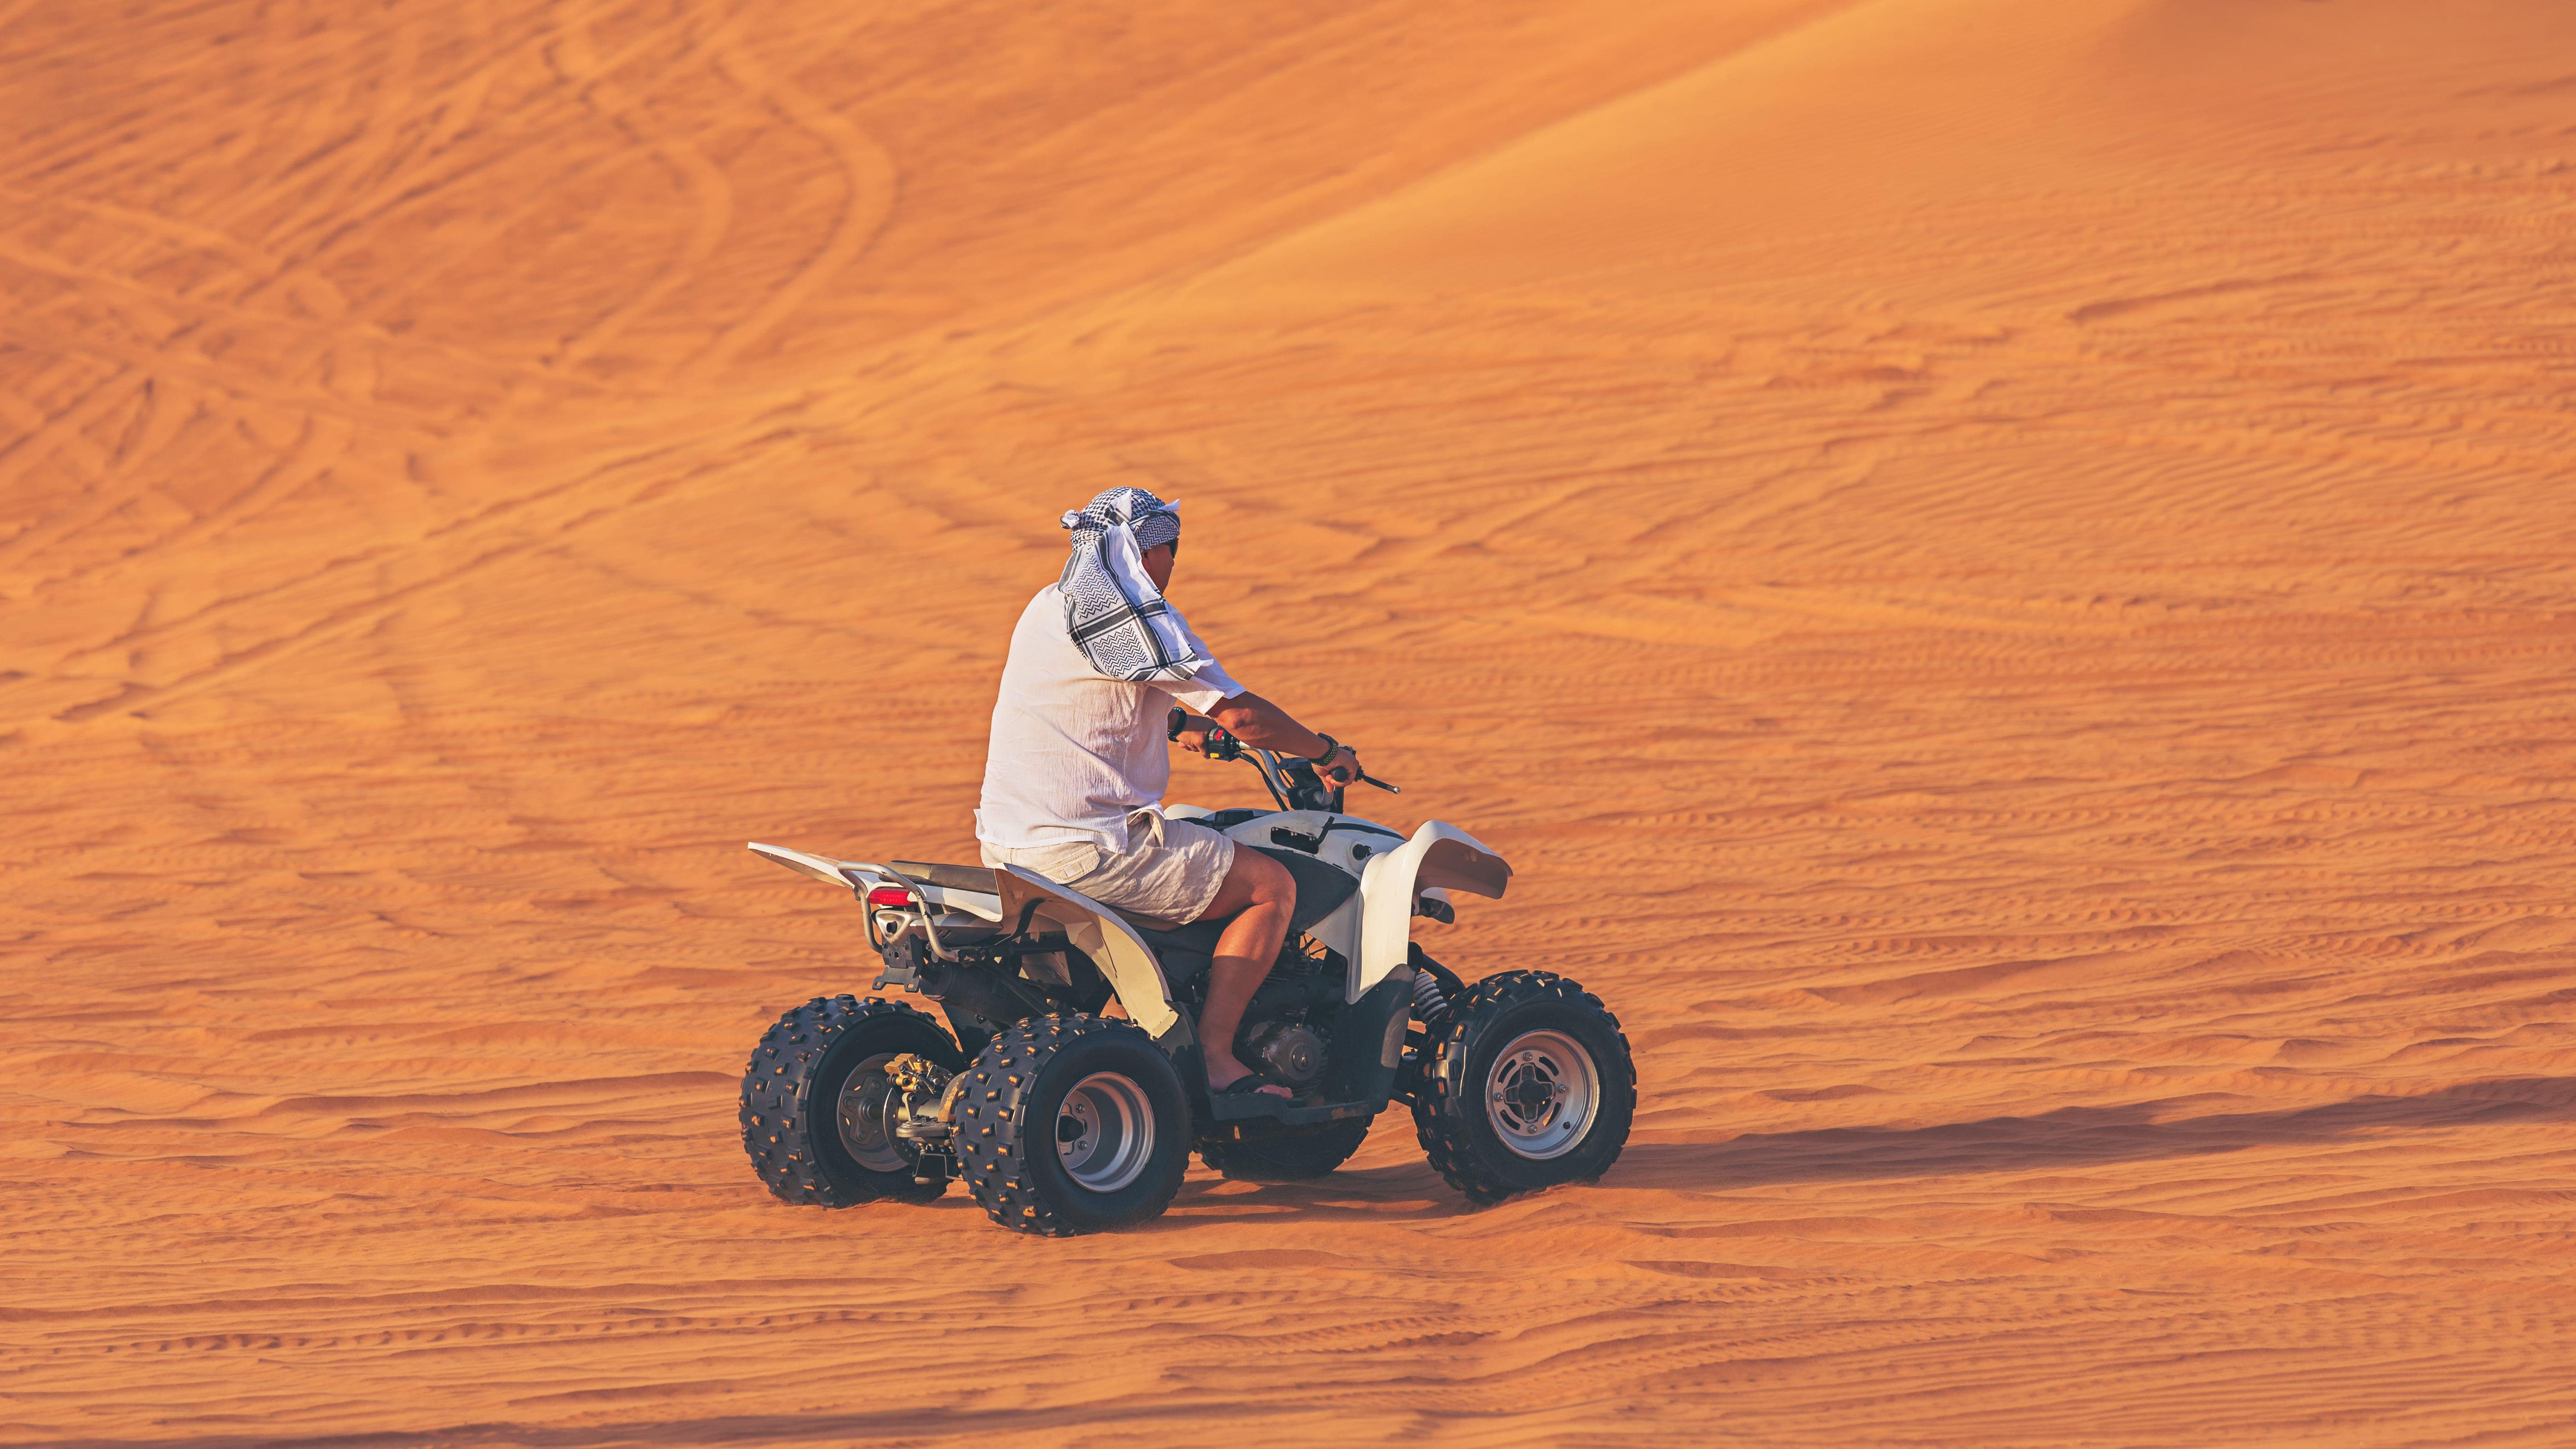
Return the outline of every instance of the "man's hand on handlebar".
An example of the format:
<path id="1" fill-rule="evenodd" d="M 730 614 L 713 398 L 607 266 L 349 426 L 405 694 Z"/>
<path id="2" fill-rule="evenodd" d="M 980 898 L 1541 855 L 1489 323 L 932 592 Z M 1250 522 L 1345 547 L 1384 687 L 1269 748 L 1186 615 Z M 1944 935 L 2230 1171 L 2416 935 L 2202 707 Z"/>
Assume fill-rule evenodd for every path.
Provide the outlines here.
<path id="1" fill-rule="evenodd" d="M 1331 760 L 1317 766 L 1318 775 L 1328 784 L 1336 788 L 1346 788 L 1358 782 L 1363 772 L 1354 748 L 1344 745 L 1337 750 Z"/>
<path id="2" fill-rule="evenodd" d="M 1272 704 L 1249 692 L 1225 699 L 1207 717 L 1197 716 L 1177 707 L 1169 711 L 1166 736 L 1191 752 L 1219 760 L 1239 758 L 1246 747 L 1274 751 L 1281 766 L 1304 765 L 1314 769 L 1319 784 L 1336 791 L 1363 782 L 1395 794 L 1397 788 L 1365 775 L 1355 749 L 1337 742 L 1331 758 L 1318 761 L 1312 752 L 1322 747 L 1327 738 L 1303 727 Z"/>
<path id="3" fill-rule="evenodd" d="M 1241 747 L 1230 733 L 1211 719 L 1190 714 L 1184 709 L 1174 708 L 1169 711 L 1167 722 L 1167 738 L 1180 744 L 1184 750 L 1218 760 L 1230 760 L 1240 757 Z"/>

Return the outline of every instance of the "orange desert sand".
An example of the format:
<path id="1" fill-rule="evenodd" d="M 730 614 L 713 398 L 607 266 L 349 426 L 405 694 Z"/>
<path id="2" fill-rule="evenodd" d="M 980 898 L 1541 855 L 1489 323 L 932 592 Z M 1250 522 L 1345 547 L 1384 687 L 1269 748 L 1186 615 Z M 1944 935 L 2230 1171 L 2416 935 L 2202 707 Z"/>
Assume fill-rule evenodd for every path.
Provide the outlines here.
<path id="1" fill-rule="evenodd" d="M 0 989 L 0 1442 L 338 1446 L 959 1443 L 2567 1444 L 2576 1441 L 2576 480 L 2576 9 L 2556 0 L 1441 0 L 1049 5 L 618 0 L 0 0 L 0 754 L 8 784 Z M 752 838 L 863 858 L 963 859 L 1007 624 L 1063 555 L 1056 513 L 1117 482 L 1180 497 L 1192 530 L 1175 595 L 1251 686 L 1366 748 L 1388 822 L 1457 821 L 1516 863 L 1515 888 L 1429 940 L 1468 977 L 1525 966 L 1577 976 L 1621 1013 L 1643 1075 L 1636 1136 L 1605 1180 L 1471 1212 L 1426 1166 L 1400 1107 L 1330 1179 L 1264 1188 L 1194 1170 L 1169 1216 L 1135 1232 L 1055 1242 L 1000 1232 L 964 1197 L 830 1212 L 769 1199 L 737 1145 L 736 1074 L 768 1021 L 874 975 L 851 901 L 744 852 Z M 1181 758 L 1176 800 L 1244 804 L 1250 773 Z"/>

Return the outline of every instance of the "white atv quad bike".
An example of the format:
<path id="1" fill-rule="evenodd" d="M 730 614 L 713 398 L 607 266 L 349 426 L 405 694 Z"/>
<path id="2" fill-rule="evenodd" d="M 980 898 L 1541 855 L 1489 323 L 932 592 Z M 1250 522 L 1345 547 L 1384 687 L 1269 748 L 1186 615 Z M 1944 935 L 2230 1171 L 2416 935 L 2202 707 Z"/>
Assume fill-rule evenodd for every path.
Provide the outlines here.
<path id="1" fill-rule="evenodd" d="M 842 1207 L 882 1197 L 927 1202 L 958 1177 L 997 1224 L 1054 1237 L 1132 1224 L 1161 1215 L 1179 1188 L 1191 1149 L 1226 1177 L 1278 1182 L 1322 1176 L 1348 1159 L 1390 1100 L 1408 1102 L 1430 1163 L 1473 1202 L 1600 1176 L 1623 1150 L 1637 1102 L 1631 1053 L 1614 1015 L 1577 983 L 1542 971 L 1507 971 L 1468 986 L 1411 942 L 1415 919 L 1453 920 L 1452 892 L 1501 897 L 1511 868 L 1464 831 L 1435 820 L 1410 836 L 1349 815 L 1309 763 L 1246 747 L 1210 721 L 1172 710 L 1170 734 L 1202 732 L 1207 756 L 1254 763 L 1278 808 L 1170 809 L 1281 861 L 1297 884 L 1286 946 L 1243 1017 L 1235 1054 L 1296 1096 L 1209 1093 L 1195 1029 L 1223 919 L 1177 925 L 1118 911 L 1023 868 L 844 861 L 754 842 L 752 852 L 858 895 L 883 966 L 870 990 L 898 987 L 936 1002 L 948 1023 L 896 1000 L 820 997 L 785 1014 L 752 1052 L 741 1090 L 743 1147 L 772 1193 L 786 1202 Z M 1101 1015 L 1114 997 L 1127 1019 Z"/>

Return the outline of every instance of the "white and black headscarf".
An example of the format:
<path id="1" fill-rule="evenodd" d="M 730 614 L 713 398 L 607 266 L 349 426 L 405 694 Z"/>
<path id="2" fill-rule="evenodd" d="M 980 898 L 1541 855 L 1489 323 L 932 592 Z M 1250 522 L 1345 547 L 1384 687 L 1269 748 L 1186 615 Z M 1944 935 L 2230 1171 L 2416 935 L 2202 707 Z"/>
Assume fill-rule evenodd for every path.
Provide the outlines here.
<path id="1" fill-rule="evenodd" d="M 1189 677 L 1202 662 L 1141 564 L 1143 550 L 1177 541 L 1180 529 L 1176 503 L 1167 503 L 1142 488 L 1118 487 L 1102 491 L 1080 511 L 1063 514 L 1060 523 L 1072 532 L 1071 553 L 1059 580 L 1068 634 L 1095 668 L 1111 677 L 1138 682 Z"/>

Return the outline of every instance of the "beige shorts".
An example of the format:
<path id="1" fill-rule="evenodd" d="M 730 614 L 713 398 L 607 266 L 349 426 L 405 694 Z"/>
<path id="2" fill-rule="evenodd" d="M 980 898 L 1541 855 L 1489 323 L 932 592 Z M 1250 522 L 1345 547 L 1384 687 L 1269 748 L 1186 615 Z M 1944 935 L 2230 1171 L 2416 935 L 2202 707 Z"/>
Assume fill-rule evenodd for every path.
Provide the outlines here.
<path id="1" fill-rule="evenodd" d="M 1013 849 L 982 844 L 982 861 L 987 865 L 1015 864 L 1118 909 L 1179 924 L 1200 919 L 1213 902 L 1231 866 L 1236 842 L 1221 833 L 1190 821 L 1167 819 L 1157 812 L 1140 810 L 1128 816 L 1129 842 L 1126 851 L 1113 853 L 1088 840 Z"/>

